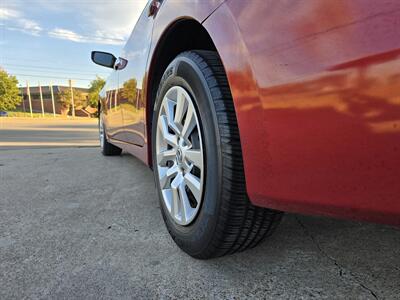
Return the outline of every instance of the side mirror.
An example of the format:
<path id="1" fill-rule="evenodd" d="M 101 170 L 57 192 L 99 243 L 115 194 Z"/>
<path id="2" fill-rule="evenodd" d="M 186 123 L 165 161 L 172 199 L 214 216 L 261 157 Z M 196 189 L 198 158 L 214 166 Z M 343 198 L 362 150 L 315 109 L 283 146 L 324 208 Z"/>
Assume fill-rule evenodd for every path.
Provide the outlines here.
<path id="1" fill-rule="evenodd" d="M 102 66 L 110 68 L 114 68 L 117 58 L 112 54 L 110 53 L 98 51 L 93 51 L 91 54 L 91 58 L 94 63 Z"/>
<path id="2" fill-rule="evenodd" d="M 119 57 L 117 60 L 116 64 L 114 68 L 116 69 L 114 70 L 120 70 L 124 69 L 127 65 L 128 64 L 128 60 L 127 60 L 123 58 Z"/>

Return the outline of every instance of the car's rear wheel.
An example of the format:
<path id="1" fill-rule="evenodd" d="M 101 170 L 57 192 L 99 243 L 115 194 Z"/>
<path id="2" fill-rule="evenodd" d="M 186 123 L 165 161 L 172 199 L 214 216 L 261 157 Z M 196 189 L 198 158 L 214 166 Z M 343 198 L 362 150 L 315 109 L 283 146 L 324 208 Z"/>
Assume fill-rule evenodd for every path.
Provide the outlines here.
<path id="1" fill-rule="evenodd" d="M 152 143 L 153 168 L 161 205 L 162 214 L 169 232 L 177 244 L 186 252 L 195 258 L 209 258 L 241 251 L 255 246 L 272 233 L 282 216 L 281 212 L 253 206 L 247 198 L 239 133 L 232 99 L 224 69 L 217 53 L 210 51 L 190 51 L 178 55 L 165 71 L 158 89 L 153 118 Z"/>
<path id="2" fill-rule="evenodd" d="M 103 155 L 108 156 L 113 156 L 120 155 L 122 151 L 122 149 L 108 142 L 104 123 L 102 115 L 100 115 L 99 120 L 99 136 L 101 151 Z"/>

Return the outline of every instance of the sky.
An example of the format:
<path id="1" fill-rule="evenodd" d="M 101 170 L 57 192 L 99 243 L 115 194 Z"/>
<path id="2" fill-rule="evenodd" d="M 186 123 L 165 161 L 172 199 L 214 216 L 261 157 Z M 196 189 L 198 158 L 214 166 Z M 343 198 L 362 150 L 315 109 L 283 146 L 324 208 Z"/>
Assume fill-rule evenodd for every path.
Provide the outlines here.
<path id="1" fill-rule="evenodd" d="M 37 86 L 39 81 L 43 85 L 68 85 L 68 79 L 72 79 L 75 87 L 86 87 L 97 75 L 106 79 L 111 70 L 93 64 L 90 59 L 91 50 L 100 50 L 110 52 L 117 56 L 121 53 L 122 49 L 145 5 L 148 0 L 5 0 L 0 0 L 0 68 L 17 77 L 21 86 L 25 86 L 27 80 L 31 86 Z"/>

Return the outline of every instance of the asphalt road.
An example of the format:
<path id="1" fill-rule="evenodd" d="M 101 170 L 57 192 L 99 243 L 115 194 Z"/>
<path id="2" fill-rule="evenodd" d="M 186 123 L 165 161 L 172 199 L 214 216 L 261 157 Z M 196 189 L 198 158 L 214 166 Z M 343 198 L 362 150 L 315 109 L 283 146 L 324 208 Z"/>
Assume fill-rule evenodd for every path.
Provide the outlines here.
<path id="1" fill-rule="evenodd" d="M 117 157 L 103 157 L 98 148 L 46 148 L 30 149 L 5 147 L 0 150 L 0 299 L 99 299 L 103 298 L 224 299 L 266 298 L 271 299 L 400 299 L 400 231 L 387 226 L 289 214 L 285 218 L 275 234 L 266 242 L 252 250 L 222 258 L 205 261 L 195 260 L 183 253 L 173 242 L 164 226 L 155 192 L 151 171 L 138 160 L 127 154 Z M 21 133 L 21 143 L 25 139 Z M 3 135 L 0 129 L 0 142 Z"/>
<path id="2" fill-rule="evenodd" d="M 52 147 L 80 147 L 95 146 L 99 145 L 97 123 L 97 119 L 79 118 L 72 119 L 52 118 L 0 118 L 0 149 L 18 149 Z"/>

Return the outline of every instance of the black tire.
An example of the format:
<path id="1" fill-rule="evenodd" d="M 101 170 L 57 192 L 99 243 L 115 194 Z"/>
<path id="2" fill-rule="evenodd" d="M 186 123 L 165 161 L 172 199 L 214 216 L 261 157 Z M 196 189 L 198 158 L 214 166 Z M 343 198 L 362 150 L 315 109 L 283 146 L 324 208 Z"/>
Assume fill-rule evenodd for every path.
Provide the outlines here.
<path id="1" fill-rule="evenodd" d="M 108 142 L 106 133 L 106 129 L 103 123 L 101 115 L 100 114 L 99 121 L 99 133 L 101 130 L 101 125 L 103 125 L 103 132 L 102 136 L 100 133 L 100 139 L 101 151 L 104 156 L 116 156 L 121 154 L 122 150 L 122 149 Z"/>
<path id="2" fill-rule="evenodd" d="M 228 83 L 220 58 L 216 52 L 195 50 L 182 53 L 176 57 L 166 70 L 159 85 L 153 117 L 152 144 L 155 145 L 155 140 L 158 114 L 163 97 L 170 87 L 177 85 L 183 87 L 191 96 L 194 100 L 200 120 L 204 144 L 206 161 L 205 188 L 200 210 L 195 220 L 187 226 L 181 226 L 174 221 L 166 208 L 162 198 L 157 172 L 157 165 L 155 147 L 153 146 L 153 166 L 156 186 L 158 191 L 163 218 L 171 236 L 180 248 L 195 258 L 206 259 L 233 253 L 254 247 L 272 233 L 280 221 L 282 216 L 281 212 L 255 206 L 250 203 L 246 191 L 241 148 L 238 127 L 233 102 Z"/>

